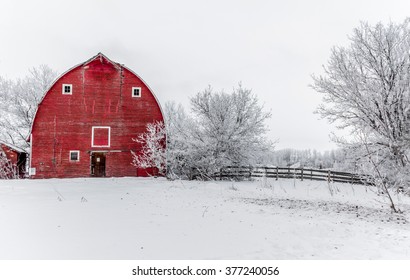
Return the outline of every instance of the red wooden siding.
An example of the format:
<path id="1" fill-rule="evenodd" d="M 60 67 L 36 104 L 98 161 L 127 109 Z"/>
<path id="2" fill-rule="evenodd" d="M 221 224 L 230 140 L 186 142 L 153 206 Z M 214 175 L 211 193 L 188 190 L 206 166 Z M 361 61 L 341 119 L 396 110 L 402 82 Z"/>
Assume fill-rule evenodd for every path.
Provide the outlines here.
<path id="1" fill-rule="evenodd" d="M 97 147 L 95 146 L 104 147 L 109 147 L 110 145 L 110 127 L 93 127 L 92 130 L 92 135 L 93 139 L 92 142 L 92 146 Z"/>
<path id="2" fill-rule="evenodd" d="M 99 152 L 104 153 L 106 158 L 105 169 L 105 176 L 137 176 L 137 169 L 131 165 L 132 159 L 130 150 L 138 152 L 140 145 L 131 140 L 144 131 L 147 123 L 155 121 L 163 121 L 161 110 L 156 98 L 145 83 L 131 71 L 119 64 L 113 62 L 101 54 L 99 54 L 90 60 L 72 69 L 60 77 L 48 91 L 39 106 L 32 128 L 32 143 L 31 168 L 35 168 L 36 174 L 31 177 L 36 178 L 67 177 L 84 177 L 91 176 L 91 154 Z M 80 161 L 70 161 L 69 151 L 80 151 Z M 62 94 L 63 84 L 72 84 L 72 94 Z M 132 97 L 132 87 L 141 87 L 141 97 Z"/>
<path id="3" fill-rule="evenodd" d="M 21 153 L 11 148 L 7 145 L 2 143 L 0 143 L 0 147 L 1 149 L 4 153 L 6 157 L 12 164 L 17 165 L 18 159 L 20 154 Z"/>

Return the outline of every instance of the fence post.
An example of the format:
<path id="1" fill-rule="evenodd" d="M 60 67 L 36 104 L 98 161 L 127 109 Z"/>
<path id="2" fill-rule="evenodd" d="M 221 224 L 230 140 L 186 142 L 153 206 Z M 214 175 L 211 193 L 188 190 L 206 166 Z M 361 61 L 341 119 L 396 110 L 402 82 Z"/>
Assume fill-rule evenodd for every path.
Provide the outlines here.
<path id="1" fill-rule="evenodd" d="M 276 180 L 278 180 L 278 167 L 276 167 Z"/>
<path id="2" fill-rule="evenodd" d="M 313 170 L 311 168 L 311 182 L 313 179 Z"/>
<path id="3" fill-rule="evenodd" d="M 329 184 L 331 180 L 331 172 L 332 171 L 328 170 L 328 180 Z"/>
<path id="4" fill-rule="evenodd" d="M 220 181 L 222 181 L 222 177 L 223 167 L 221 167 L 220 170 L 220 177 L 219 175 Z"/>
<path id="5" fill-rule="evenodd" d="M 291 178 L 290 173 L 290 167 L 288 167 L 288 178 Z"/>
<path id="6" fill-rule="evenodd" d="M 301 172 L 301 181 L 303 181 L 303 174 L 304 172 L 303 167 L 302 165 Z"/>

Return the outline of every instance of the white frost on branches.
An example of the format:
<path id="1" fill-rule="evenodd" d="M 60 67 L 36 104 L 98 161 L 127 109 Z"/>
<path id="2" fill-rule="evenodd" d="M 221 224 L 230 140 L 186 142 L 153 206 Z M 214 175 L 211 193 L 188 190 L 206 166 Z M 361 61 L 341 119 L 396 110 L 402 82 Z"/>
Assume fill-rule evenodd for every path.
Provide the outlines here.
<path id="1" fill-rule="evenodd" d="M 22 79 L 13 80 L 5 79 L 0 76 L 0 138 L 23 149 L 27 149 L 29 146 L 27 140 L 31 126 L 38 104 L 48 88 L 57 76 L 56 72 L 46 65 L 40 65 L 39 67 L 30 69 L 29 75 Z"/>
<path id="2" fill-rule="evenodd" d="M 410 179 L 409 159 L 410 155 L 410 25 L 410 18 L 399 24 L 390 23 L 386 25 L 380 23 L 373 26 L 366 23 L 355 29 L 350 39 L 351 43 L 350 47 L 333 47 L 329 62 L 324 68 L 324 75 L 318 77 L 314 76 L 314 89 L 324 94 L 323 105 L 317 110 L 323 116 L 336 123 L 343 128 L 350 128 L 354 139 L 348 142 L 343 140 L 339 142 L 354 155 L 370 163 L 371 169 L 385 178 L 378 178 L 393 187 L 409 189 Z"/>
<path id="3" fill-rule="evenodd" d="M 147 124 L 146 128 L 146 132 L 141 134 L 136 138 L 132 140 L 140 144 L 140 150 L 136 152 L 131 151 L 133 158 L 133 162 L 132 162 L 135 167 L 144 169 L 149 168 L 156 168 L 159 175 L 165 175 L 166 169 L 166 148 L 165 150 L 166 133 L 165 126 L 163 122 L 156 122 Z"/>
<path id="4" fill-rule="evenodd" d="M 142 145 L 141 152 L 133 153 L 135 166 L 143 168 L 156 167 L 160 170 L 166 170 L 163 165 L 166 155 L 167 176 L 171 178 L 190 178 L 194 173 L 205 178 L 209 177 L 221 168 L 228 165 L 251 165 L 259 163 L 265 159 L 264 155 L 273 149 L 273 144 L 265 138 L 266 127 L 265 120 L 271 116 L 270 112 L 264 112 L 263 107 L 258 104 L 257 97 L 240 85 L 230 94 L 223 92 L 214 92 L 210 87 L 191 98 L 191 114 L 187 114 L 181 105 L 173 103 L 165 103 L 164 114 L 166 121 L 166 134 L 162 123 L 155 123 L 147 125 L 147 132 L 140 135 L 136 141 Z M 165 152 L 161 143 L 167 138 L 167 151 Z"/>
<path id="5" fill-rule="evenodd" d="M 196 152 L 195 166 L 207 172 L 213 172 L 224 166 L 231 165 L 244 165 L 257 164 L 262 154 L 268 151 L 272 148 L 272 144 L 264 136 L 267 130 L 265 123 L 266 120 L 271 117 L 271 113 L 263 111 L 263 107 L 258 104 L 258 99 L 251 91 L 239 85 L 231 94 L 222 91 L 216 92 L 209 87 L 191 98 L 191 108 L 193 115 L 192 138 L 192 144 Z"/>
<path id="6" fill-rule="evenodd" d="M 0 179 L 17 179 L 18 177 L 18 170 L 17 166 L 10 161 L 7 157 L 6 154 L 0 146 Z"/>

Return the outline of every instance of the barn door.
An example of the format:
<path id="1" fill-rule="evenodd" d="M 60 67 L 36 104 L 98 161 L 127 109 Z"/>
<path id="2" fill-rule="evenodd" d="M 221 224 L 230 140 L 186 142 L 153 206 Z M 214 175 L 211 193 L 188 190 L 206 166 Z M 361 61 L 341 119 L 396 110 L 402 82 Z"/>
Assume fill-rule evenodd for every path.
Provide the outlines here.
<path id="1" fill-rule="evenodd" d="M 106 158 L 105 153 L 92 153 L 91 158 L 91 175 L 97 177 L 105 177 Z"/>

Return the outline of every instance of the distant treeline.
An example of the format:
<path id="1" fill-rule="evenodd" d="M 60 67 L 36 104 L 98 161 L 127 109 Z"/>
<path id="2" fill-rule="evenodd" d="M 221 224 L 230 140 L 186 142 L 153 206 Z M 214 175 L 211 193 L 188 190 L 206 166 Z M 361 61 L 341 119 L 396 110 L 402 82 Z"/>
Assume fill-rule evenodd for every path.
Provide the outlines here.
<path id="1" fill-rule="evenodd" d="M 355 164 L 347 155 L 346 150 L 338 149 L 322 152 L 312 149 L 303 150 L 291 149 L 282 149 L 271 152 L 269 163 L 276 166 L 288 166 L 309 168 L 324 169 L 332 169 L 342 171 L 355 172 L 357 168 L 356 168 Z"/>

